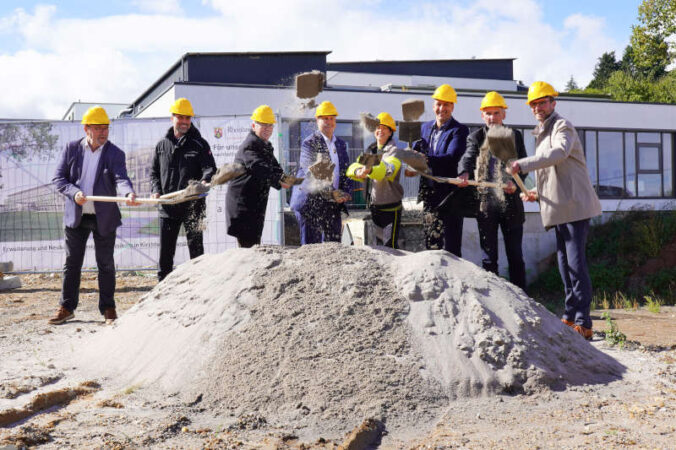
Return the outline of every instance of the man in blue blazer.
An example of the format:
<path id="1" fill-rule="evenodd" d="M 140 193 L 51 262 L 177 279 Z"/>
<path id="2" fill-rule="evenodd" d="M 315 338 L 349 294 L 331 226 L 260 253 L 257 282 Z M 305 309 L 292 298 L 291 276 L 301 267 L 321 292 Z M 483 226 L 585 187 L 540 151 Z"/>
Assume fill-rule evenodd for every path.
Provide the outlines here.
<path id="1" fill-rule="evenodd" d="M 109 119 L 103 107 L 95 106 L 86 112 L 82 120 L 86 137 L 67 144 L 59 162 L 53 182 L 58 190 L 66 197 L 64 214 L 66 258 L 59 311 L 49 320 L 49 324 L 60 324 L 74 317 L 74 311 L 78 305 L 81 273 L 88 237 L 93 232 L 98 271 L 99 293 L 99 310 L 109 325 L 117 318 L 114 299 L 115 277 L 114 251 L 117 227 L 121 226 L 121 215 L 117 204 L 87 201 L 87 195 L 115 196 L 119 193 L 128 197 L 127 204 L 131 206 L 137 205 L 132 185 L 127 173 L 124 152 L 108 140 Z"/>
<path id="2" fill-rule="evenodd" d="M 458 164 L 466 149 L 466 142 L 469 131 L 468 127 L 460 123 L 451 116 L 457 101 L 457 95 L 454 89 L 449 85 L 443 84 L 436 89 L 432 97 L 434 101 L 433 109 L 436 119 L 423 124 L 421 128 L 421 139 L 414 144 L 414 149 L 426 154 L 428 165 L 433 175 L 443 177 L 457 177 Z M 439 204 L 457 187 L 446 183 L 438 183 L 426 178 L 421 178 L 420 185 L 419 201 L 423 201 L 423 227 L 427 249 L 444 249 L 456 255 L 461 257 L 461 249 L 463 222 L 463 216 L 438 210 Z"/>
<path id="3" fill-rule="evenodd" d="M 335 135 L 337 111 L 334 105 L 328 101 L 324 101 L 316 109 L 315 115 L 318 130 L 302 142 L 299 168 L 296 176 L 306 178 L 301 185 L 294 186 L 290 203 L 290 207 L 295 213 L 299 225 L 301 245 L 331 241 L 340 243 L 342 231 L 341 211 L 347 212 L 345 202 L 351 200 L 352 182 L 346 175 L 349 162 L 346 143 Z M 340 196 L 334 199 L 328 199 L 319 192 L 316 180 L 311 175 L 308 170 L 311 165 L 316 162 L 317 154 L 326 154 L 335 165 L 331 189 L 343 191 L 346 195 Z"/>

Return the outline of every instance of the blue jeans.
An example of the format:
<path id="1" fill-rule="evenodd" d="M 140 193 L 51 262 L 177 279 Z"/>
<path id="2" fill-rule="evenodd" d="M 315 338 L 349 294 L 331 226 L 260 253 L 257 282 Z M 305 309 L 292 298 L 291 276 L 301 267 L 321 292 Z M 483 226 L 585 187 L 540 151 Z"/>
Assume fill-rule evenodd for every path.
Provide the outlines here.
<path id="1" fill-rule="evenodd" d="M 76 228 L 65 227 L 65 237 L 66 259 L 63 274 L 63 280 L 60 305 L 70 311 L 75 311 L 79 302 L 79 291 L 81 279 L 81 271 L 86 249 L 86 244 L 90 234 L 93 233 L 94 241 L 96 262 L 98 267 L 99 309 L 102 315 L 107 308 L 115 308 L 114 296 L 115 286 L 115 276 L 114 249 L 116 237 L 115 232 L 105 235 L 99 234 L 95 215 L 83 215 L 80 225 Z"/>
<path id="2" fill-rule="evenodd" d="M 592 328 L 592 321 L 590 315 L 590 308 L 592 296 L 592 286 L 587 264 L 585 252 L 586 242 L 589 230 L 590 219 L 586 219 L 555 226 L 557 245 L 557 256 L 559 269 L 564 286 L 565 298 L 565 310 L 563 315 L 564 319 L 587 328 Z"/>
<path id="3" fill-rule="evenodd" d="M 327 211 L 311 216 L 305 216 L 296 211 L 294 212 L 297 219 L 300 231 L 300 239 L 301 245 L 326 242 L 341 242 L 342 222 L 340 212 L 336 207 L 335 211 Z"/>
<path id="4" fill-rule="evenodd" d="M 509 278 L 512 283 L 520 288 L 525 289 L 526 285 L 526 277 L 525 264 L 522 250 L 523 228 L 523 224 L 508 220 L 504 214 L 479 214 L 477 218 L 482 254 L 482 267 L 486 270 L 498 274 L 498 227 L 501 229 L 504 241 L 509 271 Z"/>

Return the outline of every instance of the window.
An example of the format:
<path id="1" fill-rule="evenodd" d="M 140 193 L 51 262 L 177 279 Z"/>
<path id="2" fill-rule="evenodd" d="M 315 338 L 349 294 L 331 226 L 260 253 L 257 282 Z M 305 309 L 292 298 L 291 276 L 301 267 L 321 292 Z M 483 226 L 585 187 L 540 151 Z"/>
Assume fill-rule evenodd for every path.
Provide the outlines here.
<path id="1" fill-rule="evenodd" d="M 616 131 L 606 130 L 577 130 L 583 139 L 590 178 L 600 198 L 653 197 L 672 197 L 674 192 L 673 163 L 673 133 Z"/>
<path id="2" fill-rule="evenodd" d="M 635 133 L 625 133 L 624 143 L 625 141 L 625 175 L 627 195 L 630 197 L 635 197 L 637 192 L 636 183 L 636 154 L 635 143 L 636 137 Z"/>
<path id="3" fill-rule="evenodd" d="M 585 146 L 584 146 L 586 157 L 586 161 L 588 170 L 592 184 L 597 187 L 598 183 L 597 170 L 597 152 L 596 131 L 585 131 Z"/>
<path id="4" fill-rule="evenodd" d="M 597 190 L 599 196 L 618 197 L 627 197 L 624 187 L 623 158 L 623 132 L 604 132 L 600 131 L 598 134 L 598 172 L 599 176 Z"/>
<path id="5" fill-rule="evenodd" d="M 674 192 L 673 167 L 673 161 L 672 157 L 673 153 L 672 139 L 672 135 L 668 133 L 663 133 L 662 138 L 663 164 L 664 196 L 669 197 L 673 196 Z"/>

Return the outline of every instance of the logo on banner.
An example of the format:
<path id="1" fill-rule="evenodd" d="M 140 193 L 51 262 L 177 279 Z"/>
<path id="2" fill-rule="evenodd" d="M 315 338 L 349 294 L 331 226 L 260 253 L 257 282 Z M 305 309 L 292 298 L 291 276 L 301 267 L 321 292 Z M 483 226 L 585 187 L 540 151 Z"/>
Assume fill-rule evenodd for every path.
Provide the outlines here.
<path id="1" fill-rule="evenodd" d="M 214 130 L 214 135 L 216 139 L 220 139 L 223 135 L 223 128 L 221 127 L 215 127 Z"/>

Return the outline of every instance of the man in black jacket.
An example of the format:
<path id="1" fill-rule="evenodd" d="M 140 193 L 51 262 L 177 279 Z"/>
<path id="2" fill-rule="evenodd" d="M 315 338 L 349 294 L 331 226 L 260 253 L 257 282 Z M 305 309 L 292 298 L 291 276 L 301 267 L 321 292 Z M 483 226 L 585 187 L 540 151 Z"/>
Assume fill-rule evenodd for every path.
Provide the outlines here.
<path id="1" fill-rule="evenodd" d="M 240 146 L 233 162 L 243 165 L 245 173 L 236 178 L 230 183 L 226 196 L 227 234 L 236 237 L 240 247 L 249 248 L 260 243 L 263 230 L 270 188 L 281 189 L 291 187 L 283 181 L 284 173 L 274 155 L 274 150 L 269 140 L 274 130 L 275 118 L 272 109 L 267 105 L 261 105 L 252 113 L 252 129 Z"/>
<path id="2" fill-rule="evenodd" d="M 508 263 L 510 281 L 525 290 L 526 280 L 525 266 L 522 249 L 523 225 L 525 219 L 524 208 L 517 188 L 504 170 L 508 161 L 527 156 L 522 135 L 518 130 L 513 130 L 515 153 L 511 155 L 495 154 L 497 149 L 489 149 L 486 140 L 486 134 L 489 127 L 502 126 L 505 118 L 507 106 L 504 99 L 499 93 L 493 91 L 486 94 L 481 103 L 482 120 L 487 125 L 469 134 L 467 141 L 467 149 L 458 165 L 459 178 L 464 180 L 473 179 L 480 181 L 493 181 L 506 183 L 504 192 L 490 188 L 479 188 L 480 198 L 480 211 L 476 214 L 482 252 L 482 265 L 485 270 L 498 274 L 498 226 L 502 231 Z"/>
<path id="3" fill-rule="evenodd" d="M 200 132 L 191 123 L 194 113 L 190 102 L 184 98 L 178 98 L 170 108 L 172 124 L 164 138 L 160 140 L 156 146 L 151 173 L 152 193 L 154 198 L 186 188 L 190 180 L 199 180 L 203 183 L 208 183 L 216 170 L 215 161 L 208 144 L 201 136 Z M 204 253 L 202 230 L 206 204 L 204 198 L 183 203 L 160 206 L 160 252 L 158 278 L 161 282 L 172 270 L 176 244 L 181 225 L 185 228 L 190 258 L 196 258 Z"/>

